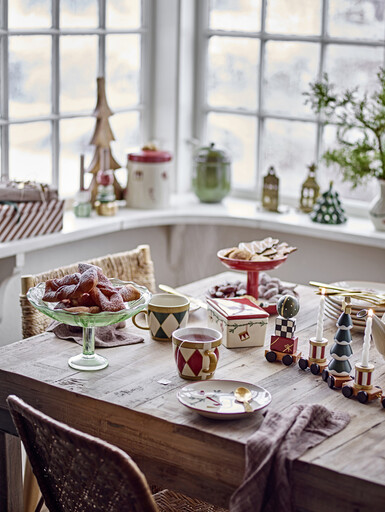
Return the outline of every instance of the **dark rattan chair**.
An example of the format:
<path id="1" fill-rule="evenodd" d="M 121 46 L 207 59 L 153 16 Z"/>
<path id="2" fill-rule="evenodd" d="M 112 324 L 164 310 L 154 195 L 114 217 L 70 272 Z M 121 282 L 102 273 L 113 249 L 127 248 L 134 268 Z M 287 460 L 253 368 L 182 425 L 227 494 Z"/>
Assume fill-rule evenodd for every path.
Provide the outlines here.
<path id="1" fill-rule="evenodd" d="M 74 429 L 63 423 L 57 421 L 33 408 L 12 394 L 7 400 L 12 417 L 29 459 L 38 482 L 46 505 L 50 512 L 178 512 L 225 512 L 224 510 L 194 499 L 166 490 L 152 495 L 146 479 L 133 460 L 122 450 L 102 440 Z M 40 510 L 43 503 L 41 499 L 36 510 Z"/>

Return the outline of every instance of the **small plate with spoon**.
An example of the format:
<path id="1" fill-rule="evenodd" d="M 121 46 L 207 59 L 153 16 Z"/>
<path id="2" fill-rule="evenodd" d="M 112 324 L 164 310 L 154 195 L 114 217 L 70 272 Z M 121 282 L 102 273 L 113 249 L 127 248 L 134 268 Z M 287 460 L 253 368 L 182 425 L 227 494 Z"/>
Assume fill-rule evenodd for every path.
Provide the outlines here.
<path id="1" fill-rule="evenodd" d="M 242 418 L 247 416 L 267 406 L 271 401 L 271 394 L 265 389 L 257 385 L 245 382 L 233 380 L 219 380 L 214 379 L 193 382 L 183 387 L 177 394 L 178 400 L 185 406 L 206 417 L 221 420 L 226 420 Z"/>

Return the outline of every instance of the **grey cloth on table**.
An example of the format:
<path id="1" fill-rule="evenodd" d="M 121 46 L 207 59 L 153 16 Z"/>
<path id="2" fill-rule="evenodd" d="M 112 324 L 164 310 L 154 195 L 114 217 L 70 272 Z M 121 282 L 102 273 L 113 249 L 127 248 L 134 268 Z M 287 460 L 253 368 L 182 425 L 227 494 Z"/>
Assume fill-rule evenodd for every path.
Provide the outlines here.
<path id="1" fill-rule="evenodd" d="M 244 479 L 242 483 L 232 496 L 230 502 L 230 512 L 290 512 L 295 510 L 291 488 L 291 472 L 292 462 L 299 457 L 307 450 L 343 429 L 350 422 L 350 416 L 346 413 L 330 411 L 322 405 L 314 404 L 295 406 L 283 414 L 275 412 L 268 412 L 259 430 L 248 439 L 246 447 L 246 465 Z"/>
<path id="2" fill-rule="evenodd" d="M 125 322 L 122 322 L 108 326 L 95 328 L 95 347 L 104 348 L 135 344 L 143 342 L 144 338 L 125 329 Z M 74 341 L 80 345 L 83 343 L 82 327 L 68 325 L 53 320 L 47 329 L 48 332 L 52 332 L 59 338 Z"/>

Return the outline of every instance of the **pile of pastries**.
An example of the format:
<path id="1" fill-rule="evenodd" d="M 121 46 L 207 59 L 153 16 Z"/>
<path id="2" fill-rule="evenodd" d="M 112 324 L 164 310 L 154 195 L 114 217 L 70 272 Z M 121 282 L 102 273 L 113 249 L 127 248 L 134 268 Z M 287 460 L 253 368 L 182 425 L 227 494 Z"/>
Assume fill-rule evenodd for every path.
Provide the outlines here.
<path id="1" fill-rule="evenodd" d="M 125 303 L 139 299 L 141 295 L 140 291 L 131 284 L 119 287 L 113 286 L 110 281 L 103 273 L 100 267 L 84 263 L 79 263 L 78 268 L 79 272 L 67 275 L 62 278 L 47 280 L 45 284 L 45 292 L 42 300 L 46 302 L 57 302 L 56 309 L 63 309 L 67 311 L 79 313 L 98 313 L 102 311 L 110 311 L 115 312 L 125 309 Z"/>
<path id="2" fill-rule="evenodd" d="M 291 295 L 295 297 L 299 297 L 294 287 L 297 285 L 289 285 L 288 283 L 284 283 L 278 278 L 269 276 L 266 272 L 260 272 L 259 276 L 258 297 L 258 304 L 265 301 L 272 303 L 276 303 L 283 295 Z M 247 293 L 246 288 L 246 284 L 239 280 L 232 282 L 227 281 L 212 287 L 208 290 L 208 295 L 213 298 L 229 298 L 245 296 Z"/>
<path id="3" fill-rule="evenodd" d="M 295 251 L 298 248 L 290 246 L 285 242 L 281 242 L 277 239 L 270 237 L 268 237 L 263 240 L 258 241 L 244 242 L 239 243 L 238 247 L 233 247 L 226 250 L 223 254 L 223 256 L 231 259 L 253 261 L 268 261 L 276 259 L 280 259 Z"/>

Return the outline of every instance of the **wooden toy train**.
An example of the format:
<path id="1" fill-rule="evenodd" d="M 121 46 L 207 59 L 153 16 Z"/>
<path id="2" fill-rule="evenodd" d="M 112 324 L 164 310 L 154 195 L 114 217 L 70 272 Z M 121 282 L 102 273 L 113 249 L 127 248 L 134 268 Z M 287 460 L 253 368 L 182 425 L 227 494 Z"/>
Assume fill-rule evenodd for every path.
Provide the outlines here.
<path id="1" fill-rule="evenodd" d="M 269 349 L 265 350 L 265 356 L 268 362 L 280 361 L 287 366 L 290 366 L 293 362 L 297 362 L 301 356 L 301 352 L 297 351 L 298 341 L 298 337 L 295 336 L 296 326 L 296 320 L 292 317 L 299 312 L 299 302 L 297 298 L 290 295 L 285 295 L 277 302 L 277 311 L 279 315 L 276 319 L 275 324 L 275 333 L 271 337 Z"/>

